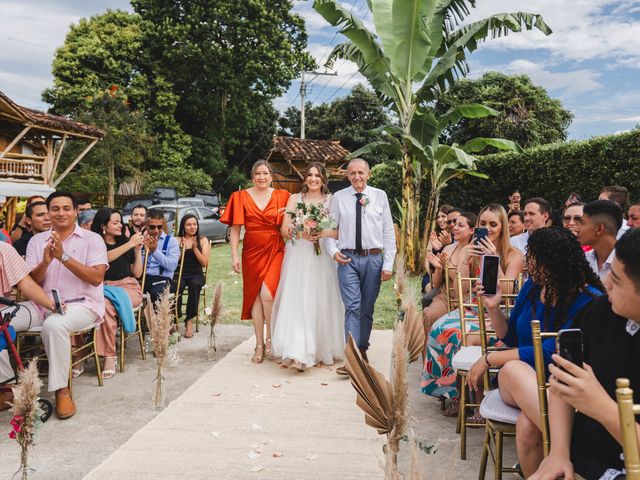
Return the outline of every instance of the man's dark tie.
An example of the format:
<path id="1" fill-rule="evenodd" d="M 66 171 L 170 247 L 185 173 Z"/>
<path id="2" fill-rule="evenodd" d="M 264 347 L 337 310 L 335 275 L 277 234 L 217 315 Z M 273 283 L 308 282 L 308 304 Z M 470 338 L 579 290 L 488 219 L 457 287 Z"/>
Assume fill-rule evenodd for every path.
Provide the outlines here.
<path id="1" fill-rule="evenodd" d="M 362 193 L 358 192 L 356 195 L 356 225 L 355 248 L 357 252 L 362 252 L 362 205 L 360 201 L 363 195 Z"/>

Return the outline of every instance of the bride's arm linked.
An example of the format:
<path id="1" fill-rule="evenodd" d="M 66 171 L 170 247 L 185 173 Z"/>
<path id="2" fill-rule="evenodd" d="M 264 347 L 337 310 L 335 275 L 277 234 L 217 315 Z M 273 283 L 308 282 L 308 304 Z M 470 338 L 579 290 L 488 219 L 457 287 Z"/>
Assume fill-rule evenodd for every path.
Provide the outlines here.
<path id="1" fill-rule="evenodd" d="M 290 239 L 292 236 L 293 226 L 291 217 L 285 212 L 281 228 L 281 232 L 282 236 L 286 239 Z M 297 195 L 291 195 L 288 200 L 287 204 L 285 208 L 286 212 L 293 211 L 295 208 Z"/>

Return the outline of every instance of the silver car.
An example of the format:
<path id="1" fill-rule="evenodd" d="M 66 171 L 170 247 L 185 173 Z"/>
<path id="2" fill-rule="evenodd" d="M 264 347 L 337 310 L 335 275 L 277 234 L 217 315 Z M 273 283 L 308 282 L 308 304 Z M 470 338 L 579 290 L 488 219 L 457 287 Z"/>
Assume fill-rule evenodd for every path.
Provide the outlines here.
<path id="1" fill-rule="evenodd" d="M 158 209 L 163 211 L 169 231 L 172 235 L 177 235 L 180 222 L 183 217 L 188 214 L 193 214 L 198 218 L 200 234 L 213 241 L 226 242 L 230 241 L 230 227 L 224 224 L 219 221 L 220 216 L 210 208 L 198 206 L 192 206 L 180 204 L 160 204 L 151 206 L 151 209 Z"/>

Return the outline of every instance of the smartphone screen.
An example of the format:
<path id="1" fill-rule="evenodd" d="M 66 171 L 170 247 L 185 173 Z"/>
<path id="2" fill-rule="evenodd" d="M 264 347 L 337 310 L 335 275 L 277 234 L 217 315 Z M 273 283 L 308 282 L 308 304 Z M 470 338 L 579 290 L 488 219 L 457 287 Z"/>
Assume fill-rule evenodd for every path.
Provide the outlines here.
<path id="1" fill-rule="evenodd" d="M 481 239 L 486 238 L 488 235 L 488 229 L 484 227 L 478 227 L 474 229 L 474 244 L 477 245 Z"/>
<path id="2" fill-rule="evenodd" d="M 56 311 L 57 313 L 62 315 L 63 313 L 62 308 L 62 304 L 59 292 L 57 289 L 52 289 L 52 294 L 55 305 Z"/>
<path id="3" fill-rule="evenodd" d="M 582 368 L 583 364 L 583 350 L 582 331 L 579 329 L 564 329 L 558 331 L 558 352 L 561 357 L 572 362 Z"/>
<path id="4" fill-rule="evenodd" d="M 484 289 L 484 295 L 495 295 L 497 292 L 499 269 L 499 256 L 486 255 L 482 257 L 481 276 L 481 282 Z"/>

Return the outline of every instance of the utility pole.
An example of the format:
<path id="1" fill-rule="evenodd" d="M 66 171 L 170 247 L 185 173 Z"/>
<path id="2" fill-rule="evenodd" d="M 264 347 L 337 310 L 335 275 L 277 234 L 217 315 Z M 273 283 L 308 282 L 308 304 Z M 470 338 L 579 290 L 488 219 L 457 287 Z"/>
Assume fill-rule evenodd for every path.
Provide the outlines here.
<path id="1" fill-rule="evenodd" d="M 305 74 L 313 75 L 313 76 L 308 83 L 312 82 L 316 78 L 319 76 L 337 76 L 337 72 L 335 73 L 320 72 L 310 71 L 302 71 L 301 78 L 300 90 L 301 102 L 301 133 L 300 138 L 305 140 L 305 101 L 306 89 L 307 85 L 305 82 Z"/>

